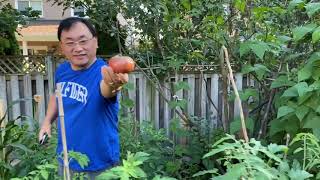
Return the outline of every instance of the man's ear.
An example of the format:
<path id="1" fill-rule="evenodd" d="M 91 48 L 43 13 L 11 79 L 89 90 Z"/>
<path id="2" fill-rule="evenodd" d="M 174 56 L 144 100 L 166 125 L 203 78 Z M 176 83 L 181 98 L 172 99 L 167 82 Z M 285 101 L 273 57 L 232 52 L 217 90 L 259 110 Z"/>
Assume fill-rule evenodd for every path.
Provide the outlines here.
<path id="1" fill-rule="evenodd" d="M 95 37 L 96 45 L 97 48 L 99 48 L 98 37 Z"/>

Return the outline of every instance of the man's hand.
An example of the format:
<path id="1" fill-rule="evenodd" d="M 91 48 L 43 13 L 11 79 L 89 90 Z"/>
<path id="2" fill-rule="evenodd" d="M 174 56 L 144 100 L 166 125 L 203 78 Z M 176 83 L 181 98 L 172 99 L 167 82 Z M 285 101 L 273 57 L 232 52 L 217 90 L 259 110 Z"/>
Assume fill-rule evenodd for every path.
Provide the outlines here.
<path id="1" fill-rule="evenodd" d="M 101 69 L 101 73 L 103 78 L 103 82 L 104 84 L 102 89 L 102 93 L 105 97 L 109 97 L 112 96 L 118 91 L 123 87 L 121 86 L 128 82 L 128 74 L 126 73 L 114 73 L 111 67 L 103 66 Z"/>
<path id="2" fill-rule="evenodd" d="M 51 125 L 50 121 L 49 123 L 45 121 L 44 121 L 39 132 L 39 136 L 38 139 L 39 137 L 39 142 L 41 141 L 45 133 L 46 134 L 50 137 L 51 137 Z"/>

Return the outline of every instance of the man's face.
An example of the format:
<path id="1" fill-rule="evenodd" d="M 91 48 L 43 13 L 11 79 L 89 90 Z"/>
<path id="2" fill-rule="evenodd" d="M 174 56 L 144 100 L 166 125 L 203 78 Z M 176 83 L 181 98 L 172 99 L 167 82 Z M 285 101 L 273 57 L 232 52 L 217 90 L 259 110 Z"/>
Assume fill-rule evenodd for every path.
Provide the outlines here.
<path id="1" fill-rule="evenodd" d="M 92 35 L 90 31 L 85 24 L 81 23 L 82 22 L 78 22 L 72 25 L 72 27 L 68 30 L 63 30 L 61 34 L 61 39 L 60 43 L 62 52 L 71 63 L 73 69 L 76 70 L 84 69 L 89 67 L 96 58 L 96 52 L 98 47 L 97 38 Z"/>

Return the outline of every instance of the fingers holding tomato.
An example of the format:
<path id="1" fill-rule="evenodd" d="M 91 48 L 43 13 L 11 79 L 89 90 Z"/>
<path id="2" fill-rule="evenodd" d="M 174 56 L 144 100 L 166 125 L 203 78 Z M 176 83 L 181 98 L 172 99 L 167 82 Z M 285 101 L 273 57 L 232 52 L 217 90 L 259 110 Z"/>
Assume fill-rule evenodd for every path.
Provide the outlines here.
<path id="1" fill-rule="evenodd" d="M 127 73 L 115 73 L 112 68 L 107 66 L 103 66 L 101 69 L 101 73 L 105 84 L 106 84 L 113 88 L 118 90 L 123 84 L 127 83 L 129 78 Z"/>

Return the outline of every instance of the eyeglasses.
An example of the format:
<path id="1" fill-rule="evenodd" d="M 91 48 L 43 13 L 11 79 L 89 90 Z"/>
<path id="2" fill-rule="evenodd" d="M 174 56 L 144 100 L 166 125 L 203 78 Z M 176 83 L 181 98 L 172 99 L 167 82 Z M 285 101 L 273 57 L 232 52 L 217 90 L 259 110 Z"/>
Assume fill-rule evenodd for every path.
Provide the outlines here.
<path id="1" fill-rule="evenodd" d="M 95 37 L 89 38 L 91 39 L 84 38 L 77 41 L 73 41 L 61 42 L 68 47 L 72 48 L 76 46 L 78 43 L 80 46 L 84 46 L 88 45 L 89 41 L 93 39 Z"/>

